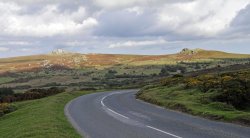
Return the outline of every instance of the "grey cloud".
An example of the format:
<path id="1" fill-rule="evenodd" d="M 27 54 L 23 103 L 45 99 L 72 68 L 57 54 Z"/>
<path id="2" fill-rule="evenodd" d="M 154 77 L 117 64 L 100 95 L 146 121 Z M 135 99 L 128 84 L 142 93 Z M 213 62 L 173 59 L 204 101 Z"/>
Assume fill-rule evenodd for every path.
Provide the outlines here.
<path id="1" fill-rule="evenodd" d="M 107 12 L 103 14 L 98 18 L 99 24 L 99 25 L 95 30 L 95 35 L 107 36 L 126 37 L 131 36 L 146 35 L 150 34 L 147 31 L 150 27 L 154 25 L 154 22 L 155 20 L 152 12 L 146 12 L 141 15 L 138 15 L 135 13 L 128 12 L 124 10 L 120 11 L 117 11 Z"/>
<path id="2" fill-rule="evenodd" d="M 137 6 L 149 6 L 149 7 L 162 5 L 163 4 L 168 4 L 175 3 L 186 2 L 195 1 L 193 0 L 104 0 L 106 1 L 102 0 L 93 0 L 93 4 L 95 4 L 97 6 L 101 7 L 105 9 L 117 9 L 130 7 Z"/>
<path id="3" fill-rule="evenodd" d="M 178 19 L 172 23 L 168 24 L 169 20 L 159 25 L 160 20 L 158 18 L 159 13 L 170 5 L 176 3 L 186 3 L 194 0 L 140 0 L 141 3 L 134 2 L 122 5 L 115 5 L 111 8 L 96 3 L 95 0 L 32 0 L 12 0 L 11 3 L 15 3 L 23 9 L 16 14 L 8 14 L 4 17 L 6 10 L 3 10 L 0 16 L 1 22 L 0 24 L 6 22 L 6 17 L 12 16 L 13 18 L 23 16 L 27 19 L 29 16 L 29 22 L 19 28 L 24 28 L 28 26 L 35 26 L 33 30 L 38 30 L 35 25 L 41 23 L 34 20 L 40 20 L 39 13 L 43 8 L 49 5 L 56 5 L 58 12 L 49 17 L 43 16 L 42 18 L 45 25 L 47 24 L 46 19 L 53 20 L 52 24 L 58 22 L 59 17 L 65 15 L 65 17 L 59 21 L 59 26 L 67 21 L 71 24 L 71 21 L 77 25 L 82 23 L 82 21 L 91 17 L 95 18 L 97 22 L 94 27 L 88 29 L 84 29 L 79 33 L 74 33 L 70 34 L 59 30 L 55 35 L 38 35 L 38 36 L 21 33 L 19 35 L 5 34 L 0 31 L 0 40 L 2 43 L 1 47 L 5 47 L 9 48 L 8 53 L 1 53 L 0 57 L 7 56 L 36 54 L 47 53 L 56 48 L 62 48 L 67 50 L 85 53 L 130 53 L 139 54 L 143 53 L 148 54 L 161 54 L 175 51 L 180 49 L 183 47 L 198 47 L 213 48 L 220 47 L 220 45 L 228 45 L 233 48 L 233 44 L 239 44 L 234 41 L 250 33 L 250 6 L 240 11 L 231 23 L 229 30 L 226 30 L 222 33 L 217 34 L 210 37 L 195 35 L 195 31 L 197 28 L 192 29 L 186 33 L 179 33 L 182 29 L 182 27 L 191 28 L 199 23 L 196 19 L 200 13 L 199 19 L 205 18 L 204 24 L 210 21 L 216 21 L 217 17 L 209 18 L 212 14 L 223 11 L 221 6 L 211 4 L 210 6 L 214 8 L 214 13 L 203 14 L 201 10 L 213 11 L 210 9 L 205 7 L 199 8 L 205 5 L 201 2 L 197 9 L 190 10 L 190 13 L 187 13 L 191 5 L 186 5 L 178 9 L 178 5 L 176 11 L 186 8 L 187 11 L 179 12 L 165 10 L 161 13 L 173 20 Z M 179 43 L 164 43 L 156 45 L 149 45 L 138 47 L 131 47 L 110 49 L 107 47 L 112 44 L 130 41 L 134 42 L 149 41 L 154 41 L 159 39 L 163 39 L 169 42 L 181 42 Z M 80 16 L 72 17 L 73 13 L 77 11 L 80 7 L 84 7 L 86 11 L 86 14 L 77 14 Z M 226 1 L 220 0 L 217 2 L 226 3 L 230 1 L 240 5 L 235 11 L 238 11 L 239 7 L 244 7 L 239 4 L 241 0 L 236 2 L 233 0 L 228 0 Z M 235 39 L 226 44 L 221 44 L 220 41 L 227 42 L 229 35 L 236 35 L 229 37 Z M 132 10 L 127 10 L 138 6 L 142 11 L 137 12 Z M 249 41 L 244 40 L 240 45 L 245 46 L 245 44 L 249 44 Z M 180 20 L 179 27 L 174 28 L 173 25 Z M 212 30 L 215 24 L 206 24 L 204 26 L 211 26 Z M 8 3 L 10 0 L 0 0 L 0 4 L 2 2 Z M 47 34 L 55 28 L 53 26 L 52 29 L 43 33 Z M 69 28 L 68 24 L 64 24 L 64 28 Z M 205 0 L 195 0 L 195 1 L 206 2 Z M 103 0 L 101 1 L 108 2 L 109 0 Z M 198 26 L 198 31 L 202 31 Z M 212 39 L 214 43 L 209 43 Z M 151 1 L 145 3 L 142 1 Z M 118 1 L 120 0 L 110 0 L 112 1 Z M 176 6 L 174 6 L 170 8 L 176 8 Z M 184 17 L 186 20 L 182 21 Z M 76 32 L 79 30 L 77 27 Z M 219 21 L 224 22 L 224 20 Z"/>
<path id="4" fill-rule="evenodd" d="M 249 36 L 250 32 L 250 3 L 246 8 L 240 11 L 239 13 L 234 19 L 231 23 L 230 26 L 230 31 L 231 33 L 235 33 L 244 35 L 248 34 Z"/>

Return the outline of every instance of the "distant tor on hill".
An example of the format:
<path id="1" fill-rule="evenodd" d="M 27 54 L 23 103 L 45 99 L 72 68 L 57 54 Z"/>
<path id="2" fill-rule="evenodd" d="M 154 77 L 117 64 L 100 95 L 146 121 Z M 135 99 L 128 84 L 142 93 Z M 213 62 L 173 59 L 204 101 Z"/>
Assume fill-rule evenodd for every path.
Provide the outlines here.
<path id="1" fill-rule="evenodd" d="M 58 49 L 54 50 L 50 53 L 48 54 L 53 55 L 61 55 L 68 54 L 72 54 L 74 53 L 61 49 Z"/>
<path id="2" fill-rule="evenodd" d="M 179 54 L 191 55 L 196 54 L 199 52 L 204 51 L 205 51 L 205 50 L 197 48 L 198 49 L 191 49 L 186 48 L 182 49 L 182 50 Z"/>

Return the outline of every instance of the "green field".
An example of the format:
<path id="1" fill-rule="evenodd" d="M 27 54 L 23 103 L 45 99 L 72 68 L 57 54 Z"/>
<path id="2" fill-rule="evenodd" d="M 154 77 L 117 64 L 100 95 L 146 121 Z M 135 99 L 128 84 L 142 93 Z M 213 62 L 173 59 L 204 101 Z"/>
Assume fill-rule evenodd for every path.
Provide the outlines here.
<path id="1" fill-rule="evenodd" d="M 74 129 L 68 121 L 64 114 L 64 105 L 72 99 L 81 95 L 87 94 L 91 92 L 66 92 L 59 94 L 45 98 L 40 99 L 36 100 L 21 102 L 13 103 L 17 108 L 17 110 L 2 117 L 0 117 L 0 137 L 5 138 L 26 138 L 30 137 L 35 138 L 43 137 L 52 138 L 70 138 L 68 137 L 74 138 L 81 137 Z"/>
<path id="2" fill-rule="evenodd" d="M 14 78 L 10 77 L 0 77 L 0 84 L 6 83 L 10 82 L 14 80 Z"/>

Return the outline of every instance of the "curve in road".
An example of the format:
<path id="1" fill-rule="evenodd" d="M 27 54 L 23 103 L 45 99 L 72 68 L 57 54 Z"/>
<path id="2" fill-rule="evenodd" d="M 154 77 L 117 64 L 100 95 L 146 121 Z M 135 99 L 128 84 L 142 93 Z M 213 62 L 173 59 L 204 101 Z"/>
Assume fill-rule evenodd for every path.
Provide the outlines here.
<path id="1" fill-rule="evenodd" d="M 97 93 L 81 96 L 69 102 L 65 108 L 65 113 L 69 120 L 81 135 L 88 138 L 250 138 L 250 128 L 232 124 L 213 121 L 169 110 L 153 105 L 135 99 L 135 94 L 138 90 L 124 90 L 122 91 L 118 91 Z"/>

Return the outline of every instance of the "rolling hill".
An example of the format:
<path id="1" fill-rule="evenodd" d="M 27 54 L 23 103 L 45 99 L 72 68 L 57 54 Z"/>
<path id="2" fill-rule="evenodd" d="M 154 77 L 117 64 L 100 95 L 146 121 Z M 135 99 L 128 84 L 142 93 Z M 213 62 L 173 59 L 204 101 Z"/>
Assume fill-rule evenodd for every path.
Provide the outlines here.
<path id="1" fill-rule="evenodd" d="M 199 49 L 184 49 L 180 52 L 175 54 L 165 55 L 130 55 L 108 54 L 84 54 L 68 52 L 63 50 L 57 50 L 47 54 L 41 55 L 25 56 L 21 57 L 5 58 L 0 59 L 0 87 L 6 87 L 14 89 L 17 92 L 24 92 L 30 89 L 35 88 L 60 87 L 65 87 L 71 90 L 96 89 L 105 89 L 130 88 L 141 87 L 164 77 L 177 74 L 190 73 L 203 70 L 206 72 L 217 71 L 221 68 L 229 68 L 226 70 L 241 68 L 241 64 L 245 69 L 245 65 L 250 63 L 250 55 L 227 53 L 219 51 L 211 51 Z"/>
<path id="2" fill-rule="evenodd" d="M 44 135 L 48 134 L 47 128 L 52 132 L 54 137 L 61 136 L 62 132 L 67 131 L 68 133 L 63 135 L 66 137 L 77 137 L 77 135 L 67 122 L 63 113 L 63 109 L 66 103 L 75 97 L 85 94 L 102 90 L 119 89 L 142 88 L 145 86 L 138 97 L 146 101 L 164 106 L 165 107 L 185 111 L 192 114 L 232 122 L 237 121 L 246 124 L 245 122 L 249 120 L 249 109 L 239 110 L 235 107 L 221 103 L 218 99 L 209 104 L 205 104 L 212 98 L 210 94 L 216 94 L 217 91 L 202 92 L 196 88 L 200 88 L 200 84 L 190 89 L 183 89 L 183 82 L 180 80 L 185 80 L 196 77 L 195 83 L 199 79 L 199 75 L 212 72 L 216 75 L 212 78 L 203 80 L 211 82 L 217 82 L 218 74 L 228 71 L 243 69 L 248 69 L 248 72 L 237 72 L 238 76 L 249 76 L 250 59 L 250 55 L 227 53 L 219 51 L 211 51 L 199 49 L 189 50 L 191 49 L 184 49 L 180 52 L 175 54 L 165 55 L 134 55 L 90 54 L 84 54 L 68 52 L 63 50 L 57 50 L 47 54 L 0 59 L 0 89 L 7 89 L 11 91 L 11 95 L 7 95 L 4 99 L 15 103 L 4 104 L 0 105 L 0 116 L 2 111 L 3 118 L 0 118 L 1 124 L 11 130 L 24 131 L 20 129 L 20 118 L 25 119 L 25 123 L 32 124 L 31 127 L 38 127 L 37 124 L 45 123 L 46 129 L 40 127 L 34 133 Z M 173 77 L 174 81 L 177 75 L 178 81 L 173 82 L 173 86 L 166 86 L 159 85 L 160 80 L 167 80 Z M 66 92 L 52 96 L 50 90 L 51 90 L 66 90 Z M 40 98 L 45 96 L 45 98 L 30 101 L 14 102 L 15 101 Z M 29 135 L 30 125 L 26 125 L 25 134 Z M 4 131 L 3 135 L 11 135 L 11 131 Z M 235 73 L 225 75 L 234 77 Z M 221 107 L 228 111 L 225 112 L 220 110 Z M 51 113 L 53 116 L 55 121 L 51 121 Z M 45 93 L 42 97 L 38 91 Z M 62 126 L 66 126 L 63 128 L 54 126 Z M 169 96 L 171 99 L 164 99 Z M 207 112 L 203 111 L 208 108 Z M 211 86 L 217 86 L 212 84 Z"/>
<path id="3" fill-rule="evenodd" d="M 190 50 L 188 49 L 183 49 L 180 53 L 168 55 L 159 55 L 155 56 L 147 55 L 123 55 L 113 54 L 115 55 L 109 54 L 83 54 L 66 52 L 58 50 L 45 55 L 40 55 L 28 56 L 9 58 L 4 58 L 0 59 L 0 73 L 9 72 L 15 72 L 43 68 L 49 68 L 55 66 L 59 66 L 74 69 L 89 67 L 100 68 L 108 68 L 117 65 L 129 65 L 133 66 L 146 65 L 166 65 L 164 64 L 173 65 L 179 62 L 202 62 L 214 60 L 229 59 L 241 59 L 250 58 L 250 55 L 240 54 L 227 53 L 219 51 L 211 51 L 199 49 Z"/>

